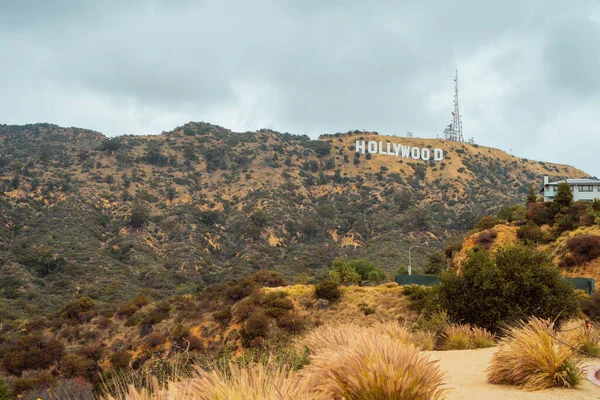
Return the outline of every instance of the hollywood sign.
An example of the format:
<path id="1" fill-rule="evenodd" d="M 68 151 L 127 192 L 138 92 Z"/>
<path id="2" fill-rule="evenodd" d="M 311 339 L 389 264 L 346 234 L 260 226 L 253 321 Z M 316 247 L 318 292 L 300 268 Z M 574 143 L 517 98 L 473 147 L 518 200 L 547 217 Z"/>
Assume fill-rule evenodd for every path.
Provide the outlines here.
<path id="1" fill-rule="evenodd" d="M 366 153 L 388 155 L 405 158 L 410 158 L 417 160 L 429 161 L 432 157 L 432 151 L 428 148 L 423 148 L 407 146 L 401 144 L 388 142 L 384 145 L 381 141 L 377 142 L 373 141 L 366 142 L 357 140 L 356 143 L 355 151 L 364 154 Z M 433 161 L 439 161 L 443 160 L 444 154 L 443 150 L 436 147 L 433 151 Z"/>

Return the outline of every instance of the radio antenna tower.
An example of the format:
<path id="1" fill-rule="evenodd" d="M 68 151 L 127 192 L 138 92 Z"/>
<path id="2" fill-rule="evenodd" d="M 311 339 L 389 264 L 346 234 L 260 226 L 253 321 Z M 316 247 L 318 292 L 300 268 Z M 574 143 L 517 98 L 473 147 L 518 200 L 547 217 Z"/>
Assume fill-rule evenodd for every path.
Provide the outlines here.
<path id="1" fill-rule="evenodd" d="M 459 110 L 458 85 L 458 72 L 456 68 L 456 73 L 454 81 L 455 83 L 454 106 L 454 109 L 452 113 L 453 118 L 451 123 L 444 131 L 444 139 L 446 140 L 458 142 L 464 142 L 461 117 Z"/>

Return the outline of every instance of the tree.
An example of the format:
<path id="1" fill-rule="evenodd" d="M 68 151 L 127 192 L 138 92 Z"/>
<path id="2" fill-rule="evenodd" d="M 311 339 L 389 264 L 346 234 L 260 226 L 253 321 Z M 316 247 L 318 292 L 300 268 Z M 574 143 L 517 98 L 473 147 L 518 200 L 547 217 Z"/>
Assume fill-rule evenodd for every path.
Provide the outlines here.
<path id="1" fill-rule="evenodd" d="M 569 207 L 573 201 L 573 194 L 570 185 L 566 182 L 562 182 L 558 185 L 558 189 L 553 201 L 553 203 L 559 211 L 563 207 Z"/>
<path id="2" fill-rule="evenodd" d="M 149 212 L 146 206 L 142 202 L 137 202 L 132 208 L 128 221 L 128 225 L 129 225 L 135 228 L 138 228 L 143 226 L 149 217 Z"/>
<path id="3" fill-rule="evenodd" d="M 535 193 L 532 185 L 530 185 L 529 192 L 527 198 L 527 203 L 525 204 L 536 203 L 536 201 L 537 201 Z"/>
<path id="4" fill-rule="evenodd" d="M 445 257 L 442 252 L 437 252 L 430 255 L 426 266 L 424 272 L 426 274 L 435 275 L 439 274 L 445 270 L 447 266 Z"/>
<path id="5" fill-rule="evenodd" d="M 360 278 L 359 274 L 355 271 L 353 267 L 348 264 L 345 260 L 339 257 L 333 261 L 332 266 L 329 273 L 331 279 L 336 282 L 341 283 L 347 286 L 351 283 L 356 282 Z"/>
<path id="6" fill-rule="evenodd" d="M 170 201 L 173 201 L 177 193 L 177 191 L 173 186 L 169 185 L 166 189 L 167 197 Z"/>
<path id="7" fill-rule="evenodd" d="M 488 252 L 480 250 L 470 252 L 462 267 L 461 275 L 450 269 L 441 275 L 440 296 L 440 304 L 454 321 L 473 324 L 497 332 L 508 324 L 534 316 L 562 320 L 575 315 L 578 309 L 577 300 L 573 287 L 562 278 L 559 270 L 553 262 L 550 255 L 535 248 L 523 245 L 515 245 L 499 249 L 492 255 Z"/>
<path id="8" fill-rule="evenodd" d="M 348 263 L 351 268 L 358 274 L 358 282 L 359 286 L 363 286 L 371 282 L 377 284 L 381 282 L 386 279 L 385 273 L 380 270 L 374 263 L 361 259 L 357 260 L 353 260 Z"/>

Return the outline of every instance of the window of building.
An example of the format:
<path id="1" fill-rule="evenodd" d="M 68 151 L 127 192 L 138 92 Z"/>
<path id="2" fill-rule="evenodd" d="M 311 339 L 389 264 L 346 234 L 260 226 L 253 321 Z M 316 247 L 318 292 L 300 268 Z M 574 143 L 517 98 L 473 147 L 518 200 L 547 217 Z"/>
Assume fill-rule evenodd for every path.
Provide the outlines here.
<path id="1" fill-rule="evenodd" d="M 592 192 L 593 190 L 593 186 L 591 185 L 584 185 L 577 188 L 579 188 L 579 192 Z"/>

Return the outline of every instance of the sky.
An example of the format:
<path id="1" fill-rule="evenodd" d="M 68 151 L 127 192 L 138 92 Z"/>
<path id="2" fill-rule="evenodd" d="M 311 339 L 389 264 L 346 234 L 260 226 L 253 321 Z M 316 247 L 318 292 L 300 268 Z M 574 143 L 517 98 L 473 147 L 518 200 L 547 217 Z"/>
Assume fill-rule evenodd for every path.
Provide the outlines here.
<path id="1" fill-rule="evenodd" d="M 451 121 L 456 67 L 459 74 L 459 98 L 465 136 L 479 144 L 499 148 L 520 157 L 572 165 L 600 177 L 600 65 L 600 3 L 595 0 L 564 1 L 534 0 L 491 2 L 475 1 L 362 1 L 354 0 L 250 1 L 171 1 L 0 0 L 0 124 L 21 124 L 41 122 L 92 129 L 109 136 L 128 134 L 159 134 L 191 121 L 205 121 L 240 132 L 266 128 L 317 138 L 320 134 L 362 129 L 403 137 L 409 130 L 417 137 L 436 138 Z"/>

